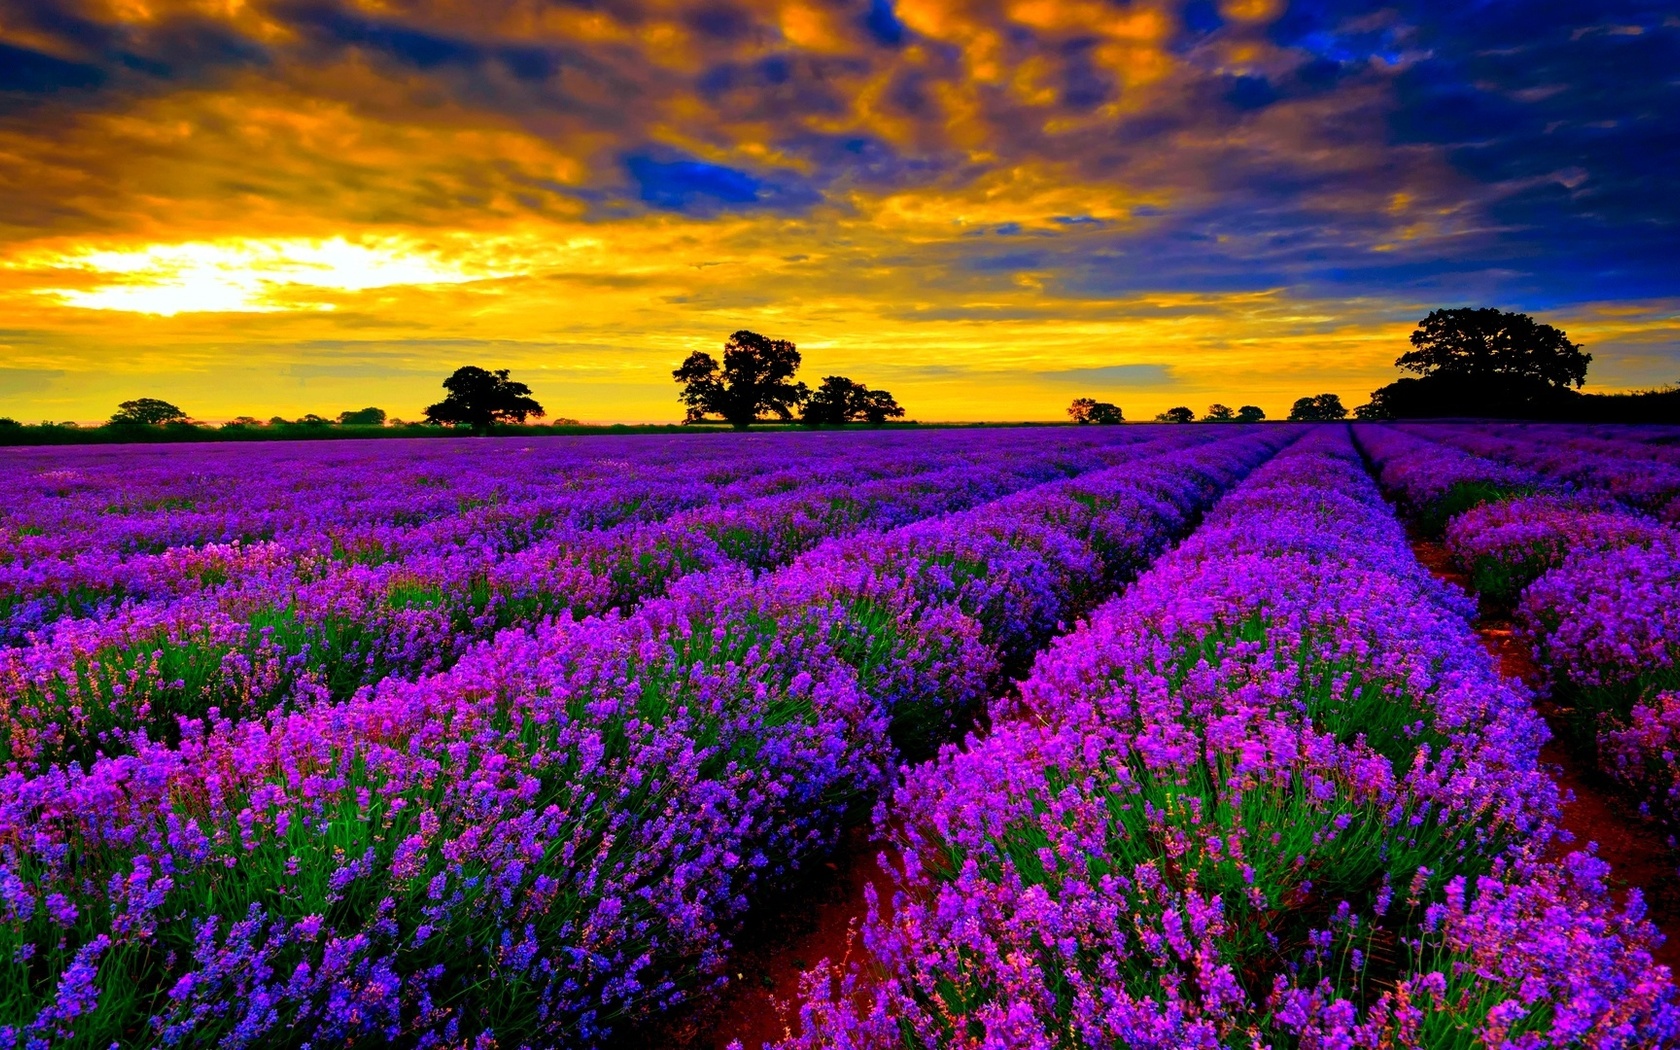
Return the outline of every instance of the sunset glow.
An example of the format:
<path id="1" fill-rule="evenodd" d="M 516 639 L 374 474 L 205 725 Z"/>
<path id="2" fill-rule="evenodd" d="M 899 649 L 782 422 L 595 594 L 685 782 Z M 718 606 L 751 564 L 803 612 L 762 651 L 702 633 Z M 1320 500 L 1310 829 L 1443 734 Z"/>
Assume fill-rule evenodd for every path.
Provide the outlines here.
<path id="1" fill-rule="evenodd" d="M 130 250 L 90 250 L 26 260 L 23 266 L 85 275 L 98 282 L 89 288 L 45 288 L 37 292 L 78 308 L 172 316 L 186 312 L 273 312 L 287 310 L 330 310 L 336 307 L 320 293 L 352 293 L 401 285 L 420 286 L 462 283 L 497 274 L 473 274 L 428 252 L 392 241 L 363 244 L 335 238 L 324 241 L 282 239 L 152 245 Z"/>
<path id="2" fill-rule="evenodd" d="M 1144 417 L 1172 404 L 1253 401 L 1276 413 L 1299 395 L 1334 388 L 1352 405 L 1388 379 L 1409 327 L 1437 305 L 1500 305 L 1564 325 L 1595 354 L 1589 390 L 1652 386 L 1680 378 L 1680 215 L 1660 173 L 1675 171 L 1677 21 L 1639 5 L 1566 5 L 1538 23 L 1512 6 L 1453 13 L 1444 7 L 1064 0 L 959 5 L 916 0 L 710 6 L 654 0 L 581 9 L 519 4 L 290 5 L 68 4 L 15 8 L 0 19 L 0 416 L 101 419 L 124 397 L 165 395 L 204 420 L 375 404 L 411 417 L 459 364 L 519 369 L 556 413 L 595 421 L 677 419 L 670 368 L 743 326 L 797 342 L 812 373 L 835 369 L 893 390 L 917 419 L 1056 418 L 1072 395 L 1099 394 Z"/>

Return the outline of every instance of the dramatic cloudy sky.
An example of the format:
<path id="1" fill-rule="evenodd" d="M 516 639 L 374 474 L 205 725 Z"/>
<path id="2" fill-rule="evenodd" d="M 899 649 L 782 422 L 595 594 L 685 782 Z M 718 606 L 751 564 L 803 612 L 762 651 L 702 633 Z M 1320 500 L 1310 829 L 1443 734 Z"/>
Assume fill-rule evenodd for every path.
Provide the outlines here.
<path id="1" fill-rule="evenodd" d="M 1050 418 L 1079 393 L 1114 398 L 1135 418 L 1174 404 L 1257 403 L 1276 414 L 1298 395 L 1333 389 L 1352 405 L 1389 377 L 1410 326 L 1434 305 L 1522 308 L 1564 327 L 1596 355 L 1590 387 L 1608 390 L 1680 380 L 1680 8 L 1666 2 L 1126 2 L 1106 0 L 0 0 L 0 413 L 28 419 L 102 419 L 122 397 L 165 396 L 202 419 L 378 406 L 412 418 L 457 364 L 512 367 L 554 413 L 591 420 L 676 419 L 671 367 L 743 326 L 799 343 L 812 377 L 837 370 L 891 390 L 920 418 Z"/>

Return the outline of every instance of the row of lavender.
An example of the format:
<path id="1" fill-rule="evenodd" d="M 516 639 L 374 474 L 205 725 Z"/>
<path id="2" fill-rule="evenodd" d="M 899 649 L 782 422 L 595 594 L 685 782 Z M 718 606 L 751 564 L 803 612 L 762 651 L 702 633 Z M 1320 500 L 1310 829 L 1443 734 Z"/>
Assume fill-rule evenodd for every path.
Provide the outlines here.
<path id="1" fill-rule="evenodd" d="M 1653 428 L 1631 427 L 1591 429 L 1559 424 L 1414 424 L 1399 429 L 1481 456 L 1534 472 L 1555 483 L 1577 491 L 1607 493 L 1620 504 L 1668 522 L 1680 524 L 1680 448 L 1669 435 L 1655 435 L 1659 440 L 1643 440 Z"/>
<path id="2" fill-rule="evenodd" d="M 691 574 L 633 612 L 548 620 L 471 651 L 448 672 L 247 720 L 184 719 L 176 745 L 133 739 L 128 753 L 9 776 L 0 790 L 0 899 L 11 958 L 0 1039 L 16 1043 L 292 1045 L 378 1040 L 441 1046 L 493 1035 L 501 1045 L 584 1045 L 660 1012 L 716 978 L 744 909 L 823 849 L 889 785 L 896 757 L 934 744 L 1051 634 L 1193 524 L 1200 511 L 1292 434 L 1245 431 L 1211 439 L 1172 438 L 1158 454 L 1028 490 L 965 513 L 832 539 L 779 571 L 755 577 L 738 566 Z"/>
<path id="3" fill-rule="evenodd" d="M 869 957 L 834 983 L 820 967 L 810 978 L 797 1047 L 1427 1047 L 1656 1046 L 1680 1037 L 1674 986 L 1648 954 L 1653 935 L 1635 900 L 1619 914 L 1604 891 L 1605 865 L 1579 853 L 1558 864 L 1543 859 L 1556 836 L 1557 790 L 1536 764 L 1545 731 L 1520 687 L 1497 675 L 1469 627 L 1467 602 L 1424 572 L 1342 431 L 1322 431 L 1279 455 L 1224 500 L 1195 535 L 1039 660 L 1022 690 L 1020 717 L 912 772 L 890 808 L 904 860 L 891 908 L 872 913 L 863 934 Z"/>
<path id="4" fill-rule="evenodd" d="M 684 511 L 751 507 L 756 500 L 806 489 L 809 512 L 866 513 L 882 490 L 917 474 L 932 482 L 940 469 L 1004 464 L 1003 474 L 1024 470 L 1038 481 L 1090 467 L 1098 450 L 1148 440 L 1149 435 L 1102 438 L 1017 432 L 979 443 L 955 433 L 843 436 L 828 444 L 803 442 L 801 434 L 746 438 L 713 447 L 692 438 L 547 441 L 488 440 L 461 450 L 405 441 L 378 453 L 352 443 L 327 443 L 315 454 L 284 445 L 264 449 L 72 450 L 80 455 L 10 454 L 0 468 L 10 498 L 0 517 L 0 618 L 11 641 L 67 615 L 95 615 L 131 599 L 169 598 L 283 566 L 306 578 L 341 565 L 379 566 L 445 551 L 482 560 L 574 534 L 659 521 Z M 721 533 L 729 523 L 695 521 Z M 921 484 L 929 498 L 943 487 Z"/>
<path id="5" fill-rule="evenodd" d="M 1464 448 L 1482 445 L 1459 430 L 1424 434 L 1458 439 L 1438 442 L 1412 432 L 1386 427 L 1361 430 L 1361 440 L 1379 469 L 1381 480 L 1420 521 L 1444 521 L 1445 544 L 1490 609 L 1512 611 L 1518 628 L 1529 641 L 1551 697 L 1572 712 L 1578 743 L 1594 748 L 1600 767 L 1630 790 L 1646 809 L 1680 833 L 1680 531 L 1623 503 L 1624 489 L 1583 486 L 1584 470 L 1558 466 L 1561 450 L 1531 456 L 1480 456 Z M 1594 448 L 1578 454 L 1585 459 L 1626 460 Z M 1485 442 L 1489 453 L 1505 450 L 1504 438 Z M 1533 471 L 1514 464 L 1531 461 L 1557 470 Z"/>
<path id="6" fill-rule="evenodd" d="M 13 635 L 35 622 L 29 641 L 0 651 L 0 758 L 23 769 L 129 750 L 137 736 L 174 741 L 180 717 L 247 718 L 280 705 L 342 699 L 393 674 L 408 677 L 440 670 L 496 630 L 568 612 L 578 616 L 632 607 L 687 573 L 737 566 L 761 570 L 782 564 L 827 537 L 869 527 L 887 527 L 971 506 L 1033 484 L 1125 460 L 1138 450 L 1194 444 L 1187 436 L 1157 434 L 1151 439 L 1105 442 L 1005 433 L 983 449 L 936 439 L 924 450 L 847 437 L 822 447 L 802 473 L 785 468 L 788 445 L 747 440 L 714 446 L 686 471 L 709 481 L 649 481 L 644 475 L 672 468 L 665 443 L 631 462 L 607 457 L 610 470 L 574 472 L 577 441 L 543 462 L 523 459 L 513 446 L 494 446 L 426 468 L 462 489 L 429 509 L 438 513 L 411 528 L 386 521 L 390 491 L 366 475 L 404 476 L 402 457 L 388 469 L 375 458 L 325 475 L 351 477 L 340 485 L 309 485 L 306 464 L 256 464 L 250 493 L 216 508 L 217 528 L 251 531 L 269 527 L 274 504 L 296 524 L 281 540 L 168 549 L 156 555 L 124 550 L 140 529 L 119 529 L 105 547 L 70 557 L 18 556 L 7 565 L 14 606 Z M 475 467 L 495 477 L 510 459 L 532 469 L 522 497 L 495 504 L 496 528 L 482 506 L 444 517 L 445 510 L 506 488 L 505 476 L 487 490 Z M 64 612 L 66 595 L 86 595 L 101 576 L 109 577 L 96 608 L 40 622 L 43 609 Z M 94 505 L 118 491 L 112 475 L 89 487 Z M 44 511 L 25 500 L 9 513 L 14 520 L 37 520 Z M 165 511 L 151 534 L 182 538 Z M 149 480 L 142 488 L 162 492 L 163 480 Z M 178 471 L 194 485 L 191 461 Z"/>

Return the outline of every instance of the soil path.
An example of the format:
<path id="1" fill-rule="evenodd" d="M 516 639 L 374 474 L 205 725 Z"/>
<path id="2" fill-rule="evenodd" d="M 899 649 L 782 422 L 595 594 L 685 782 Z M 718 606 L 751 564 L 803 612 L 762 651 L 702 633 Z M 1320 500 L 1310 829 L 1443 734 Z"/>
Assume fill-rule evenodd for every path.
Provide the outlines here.
<path id="1" fill-rule="evenodd" d="M 1593 766 L 1590 757 L 1582 757 L 1565 744 L 1564 721 L 1568 712 L 1541 698 L 1535 706 L 1552 730 L 1552 739 L 1542 748 L 1541 759 L 1565 794 L 1561 823 L 1575 838 L 1565 849 L 1577 849 L 1596 842 L 1598 856 L 1611 865 L 1612 892 L 1619 905 L 1625 903 L 1629 889 L 1640 888 L 1651 920 L 1665 937 L 1665 943 L 1652 955 L 1680 975 L 1680 879 L 1676 873 L 1680 858 L 1653 824 L 1641 818 L 1637 812 Z M 1475 625 L 1487 649 L 1496 658 L 1501 673 L 1538 688 L 1542 675 L 1508 619 L 1483 615 Z M 1420 562 L 1438 578 L 1451 581 L 1472 594 L 1467 576 L 1455 569 L 1442 543 L 1416 540 L 1413 548 Z"/>
<path id="2" fill-rule="evenodd" d="M 859 950 L 866 905 L 865 886 L 873 884 L 885 906 L 890 899 L 892 880 L 878 860 L 884 852 L 890 864 L 897 860 L 890 844 L 872 838 L 869 826 L 850 828 L 827 862 L 813 866 L 803 879 L 783 892 L 775 904 L 756 912 L 738 938 L 730 963 L 730 982 L 715 999 L 683 1013 L 659 1034 L 658 1044 L 678 1050 L 724 1050 L 737 1039 L 745 1050 L 758 1050 L 797 1031 L 801 974 L 826 959 L 838 969 Z"/>

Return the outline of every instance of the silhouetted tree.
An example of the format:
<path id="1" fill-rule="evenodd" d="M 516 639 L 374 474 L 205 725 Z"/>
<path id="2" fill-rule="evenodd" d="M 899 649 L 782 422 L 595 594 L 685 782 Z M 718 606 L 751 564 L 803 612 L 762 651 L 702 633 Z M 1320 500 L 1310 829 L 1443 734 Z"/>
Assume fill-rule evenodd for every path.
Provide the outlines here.
<path id="1" fill-rule="evenodd" d="M 1261 421 L 1266 418 L 1264 411 L 1259 406 L 1249 405 L 1242 405 L 1237 411 L 1236 422 L 1249 423 Z"/>
<path id="2" fill-rule="evenodd" d="M 1215 403 L 1210 405 L 1203 417 L 1204 422 L 1230 422 L 1235 420 L 1235 412 L 1229 407 L 1219 403 Z"/>
<path id="3" fill-rule="evenodd" d="M 861 386 L 849 378 L 841 376 L 826 376 L 817 390 L 812 393 L 803 406 L 802 421 L 809 425 L 840 425 L 846 423 L 851 416 L 851 410 Z"/>
<path id="4" fill-rule="evenodd" d="M 873 425 L 882 425 L 890 418 L 902 418 L 906 411 L 900 406 L 889 392 L 884 390 L 871 390 L 866 387 L 861 387 L 862 392 L 857 403 L 857 410 L 861 412 L 863 420 Z"/>
<path id="5" fill-rule="evenodd" d="M 1339 396 L 1333 393 L 1325 393 L 1316 396 L 1299 398 L 1294 403 L 1288 417 L 1289 421 L 1337 421 L 1345 418 L 1348 412 L 1341 402 Z"/>
<path id="6" fill-rule="evenodd" d="M 792 410 L 805 402 L 811 393 L 804 383 L 791 381 L 802 360 L 793 342 L 773 339 L 743 329 L 732 334 L 725 345 L 722 366 L 707 352 L 694 351 L 672 375 L 684 387 L 678 398 L 686 407 L 685 423 L 701 422 L 707 415 L 719 415 L 736 429 L 745 429 L 765 413 L 772 413 L 784 421 L 792 420 Z"/>
<path id="7" fill-rule="evenodd" d="M 1195 416 L 1192 410 L 1185 406 L 1176 406 L 1156 416 L 1156 422 L 1177 423 L 1188 423 L 1194 421 Z"/>
<path id="8" fill-rule="evenodd" d="M 16 420 L 10 417 L 0 417 L 0 429 L 7 428 L 19 428 L 23 425 Z"/>
<path id="9" fill-rule="evenodd" d="M 1083 397 L 1074 400 L 1066 411 L 1074 423 L 1112 425 L 1124 422 L 1122 409 L 1114 404 L 1100 401 L 1087 397 Z"/>
<path id="10" fill-rule="evenodd" d="M 382 426 L 386 423 L 387 415 L 384 410 L 376 407 L 368 407 L 358 410 L 348 410 L 340 413 L 338 419 L 339 425 L 360 426 Z"/>
<path id="11" fill-rule="evenodd" d="M 1576 389 L 1583 385 L 1591 356 L 1559 329 L 1538 322 L 1528 315 L 1489 308 L 1463 308 L 1432 311 L 1409 337 L 1414 349 L 1398 357 L 1395 365 L 1421 378 L 1403 378 L 1374 391 L 1363 418 L 1408 418 L 1454 416 L 1483 416 L 1529 418 L 1571 418 L 1580 410 Z"/>
<path id="12" fill-rule="evenodd" d="M 309 413 L 297 420 L 298 425 L 317 427 L 328 426 L 332 424 L 332 421 L 316 413 Z"/>
<path id="13" fill-rule="evenodd" d="M 522 423 L 530 416 L 543 417 L 546 410 L 530 396 L 532 391 L 526 384 L 511 380 L 507 369 L 487 370 L 473 366 L 463 366 L 445 379 L 442 384 L 449 393 L 444 400 L 425 408 L 426 423 L 440 425 L 465 425 L 482 434 L 494 423 Z"/>
<path id="14" fill-rule="evenodd" d="M 826 376 L 819 388 L 808 397 L 803 406 L 802 421 L 808 425 L 840 425 L 848 422 L 861 420 L 878 425 L 890 418 L 901 418 L 905 413 L 888 391 L 872 390 L 865 385 L 843 376 Z"/>
<path id="15" fill-rule="evenodd" d="M 1458 308 L 1432 311 L 1409 337 L 1414 349 L 1399 356 L 1396 366 L 1423 376 L 1443 375 L 1480 385 L 1495 385 L 1507 379 L 1523 384 L 1543 384 L 1560 389 L 1582 387 L 1591 356 L 1555 327 L 1537 322 L 1529 315 L 1490 308 Z"/>
<path id="16" fill-rule="evenodd" d="M 119 403 L 118 411 L 111 416 L 110 423 L 122 425 L 156 425 L 187 422 L 187 416 L 180 408 L 163 400 L 152 398 L 140 398 Z"/>
<path id="17" fill-rule="evenodd" d="M 1357 406 L 1353 411 L 1354 417 L 1359 420 L 1370 421 L 1383 420 L 1393 418 L 1387 408 L 1377 396 L 1373 395 L 1373 401 Z"/>

